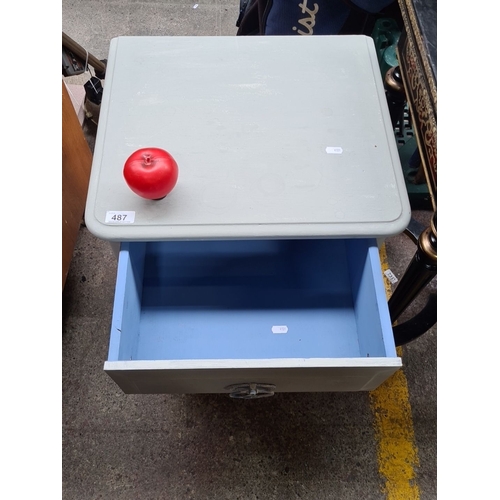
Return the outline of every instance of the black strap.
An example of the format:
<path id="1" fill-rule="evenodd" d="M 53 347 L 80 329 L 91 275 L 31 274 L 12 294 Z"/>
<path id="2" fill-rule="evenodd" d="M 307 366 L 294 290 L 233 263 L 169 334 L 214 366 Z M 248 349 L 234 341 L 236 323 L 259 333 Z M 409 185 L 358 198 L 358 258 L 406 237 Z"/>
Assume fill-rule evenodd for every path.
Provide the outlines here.
<path id="1" fill-rule="evenodd" d="M 246 13 L 246 11 L 248 7 L 251 2 L 251 0 L 240 0 L 240 9 L 239 16 L 236 22 L 236 27 L 240 27 L 241 22 Z"/>
<path id="2" fill-rule="evenodd" d="M 248 3 L 246 4 L 243 16 L 241 16 L 241 8 L 242 4 L 245 0 L 240 0 L 240 16 L 237 22 L 238 29 L 237 36 L 256 35 L 265 35 L 265 20 L 269 11 L 269 4 L 272 4 L 272 0 L 246 0 Z"/>

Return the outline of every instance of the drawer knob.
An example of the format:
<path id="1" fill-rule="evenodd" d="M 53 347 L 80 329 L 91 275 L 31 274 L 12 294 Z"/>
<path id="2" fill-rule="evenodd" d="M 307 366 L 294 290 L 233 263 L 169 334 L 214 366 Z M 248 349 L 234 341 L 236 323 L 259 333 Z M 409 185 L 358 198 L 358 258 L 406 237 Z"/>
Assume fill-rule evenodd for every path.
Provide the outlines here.
<path id="1" fill-rule="evenodd" d="M 240 384 L 236 384 L 225 387 L 226 390 L 230 391 L 229 396 L 236 399 L 255 399 L 273 396 L 276 389 L 276 386 L 272 384 L 256 383 L 242 383 Z"/>

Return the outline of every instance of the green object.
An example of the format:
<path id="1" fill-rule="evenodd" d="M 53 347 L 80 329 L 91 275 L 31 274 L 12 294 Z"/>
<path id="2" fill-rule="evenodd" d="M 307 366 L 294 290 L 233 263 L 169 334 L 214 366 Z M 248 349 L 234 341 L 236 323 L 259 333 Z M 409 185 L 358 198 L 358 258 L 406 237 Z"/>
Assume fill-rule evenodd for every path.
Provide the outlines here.
<path id="1" fill-rule="evenodd" d="M 396 53 L 396 49 L 401 33 L 396 22 L 392 19 L 388 18 L 382 18 L 376 21 L 371 37 L 373 38 L 375 45 L 379 64 L 382 75 L 384 77 L 387 71 L 391 68 L 398 65 L 398 61 Z"/>

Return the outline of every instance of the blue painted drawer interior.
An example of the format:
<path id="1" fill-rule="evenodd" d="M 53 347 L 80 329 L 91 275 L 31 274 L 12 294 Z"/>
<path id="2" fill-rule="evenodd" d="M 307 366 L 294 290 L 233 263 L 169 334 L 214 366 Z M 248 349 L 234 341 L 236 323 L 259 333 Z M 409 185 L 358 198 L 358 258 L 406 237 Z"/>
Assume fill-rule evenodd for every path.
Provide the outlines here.
<path id="1" fill-rule="evenodd" d="M 326 239 L 304 240 L 182 241 L 121 243 L 108 361 L 191 360 L 249 360 L 287 358 L 392 358 L 396 356 L 376 242 L 370 239 Z"/>

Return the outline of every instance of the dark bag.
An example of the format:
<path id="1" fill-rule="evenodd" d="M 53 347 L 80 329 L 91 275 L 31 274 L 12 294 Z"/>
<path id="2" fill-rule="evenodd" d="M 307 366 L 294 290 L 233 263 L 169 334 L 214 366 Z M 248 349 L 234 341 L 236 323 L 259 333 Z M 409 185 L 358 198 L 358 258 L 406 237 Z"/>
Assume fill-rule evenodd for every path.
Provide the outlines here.
<path id="1" fill-rule="evenodd" d="M 236 24 L 238 28 L 237 35 L 324 35 L 347 34 L 369 34 L 377 17 L 385 13 L 387 9 L 396 4 L 395 0 L 240 0 L 240 14 Z"/>

